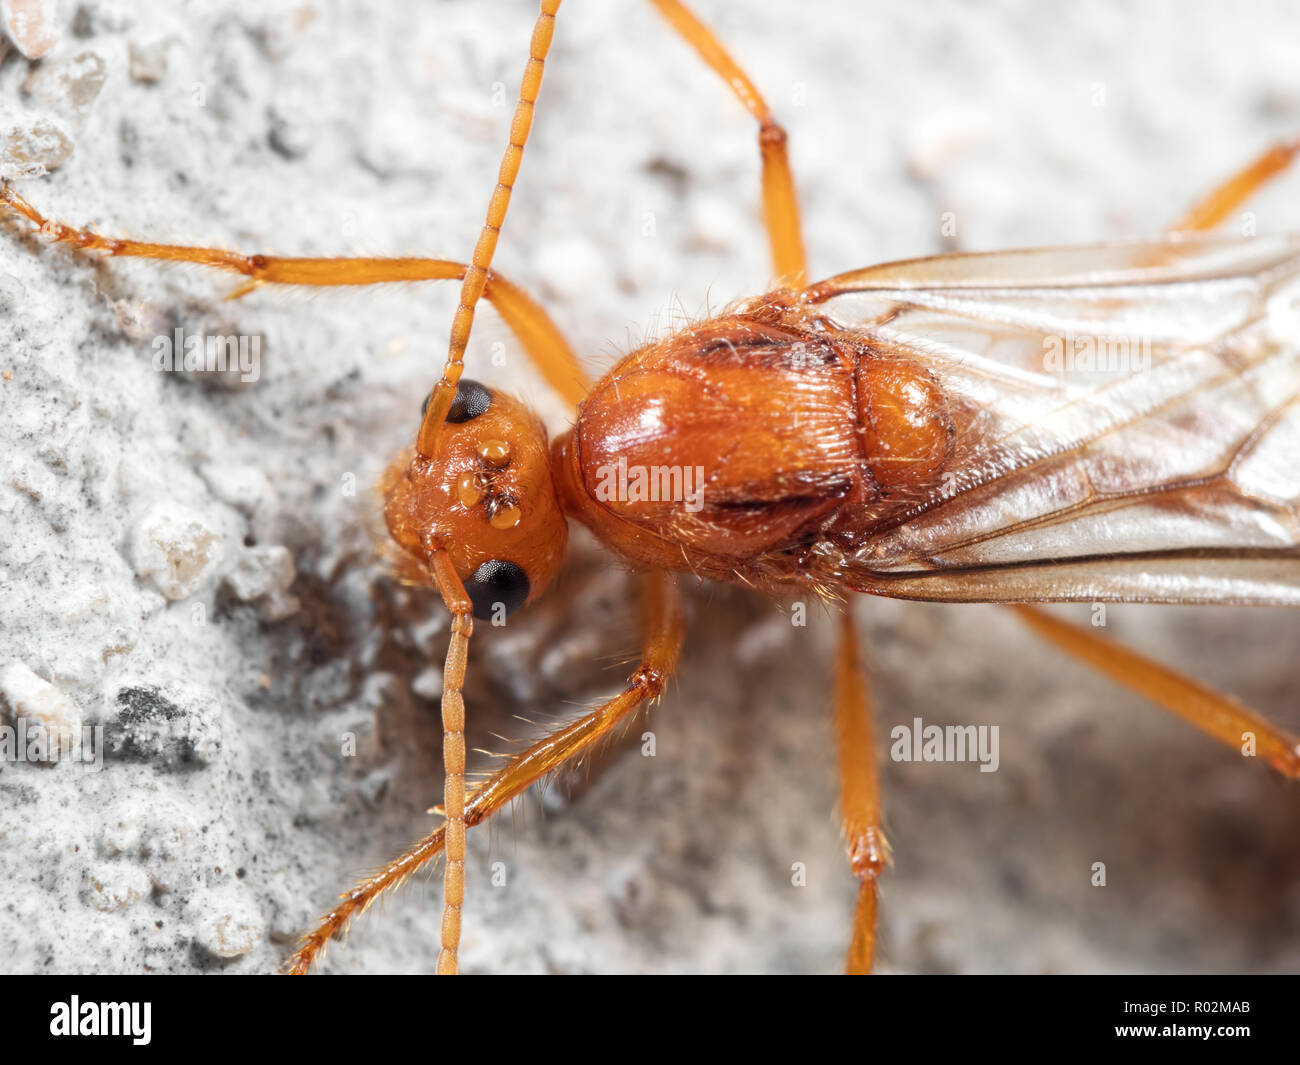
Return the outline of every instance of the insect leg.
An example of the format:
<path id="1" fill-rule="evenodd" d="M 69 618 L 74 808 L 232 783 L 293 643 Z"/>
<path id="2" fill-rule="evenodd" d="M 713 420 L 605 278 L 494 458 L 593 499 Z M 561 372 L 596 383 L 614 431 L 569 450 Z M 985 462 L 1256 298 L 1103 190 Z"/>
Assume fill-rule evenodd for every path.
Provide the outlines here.
<path id="1" fill-rule="evenodd" d="M 1197 203 L 1170 228 L 1172 232 L 1202 231 L 1212 229 L 1226 219 L 1228 215 L 1271 180 L 1284 172 L 1300 153 L 1300 138 L 1289 142 L 1279 143 L 1269 148 L 1244 168 L 1228 178 Z"/>
<path id="2" fill-rule="evenodd" d="M 750 78 L 727 52 L 714 33 L 678 0 L 650 0 L 673 28 L 726 83 L 740 102 L 759 123 L 759 143 L 762 165 L 762 188 L 765 222 L 769 237 L 775 274 L 786 285 L 802 287 L 805 282 L 806 264 L 797 196 L 788 156 L 787 135 Z"/>
<path id="3" fill-rule="evenodd" d="M 1196 726 L 1211 737 L 1240 752 L 1250 742 L 1256 754 L 1278 772 L 1290 778 L 1300 778 L 1300 741 L 1247 707 L 1133 651 L 1031 605 L 1010 606 L 1031 629 L 1071 655 Z"/>
<path id="4" fill-rule="evenodd" d="M 633 711 L 659 696 L 675 669 L 683 641 L 684 622 L 679 590 L 670 574 L 655 572 L 646 575 L 644 588 L 645 628 L 642 660 L 623 693 L 537 741 L 473 791 L 463 810 L 465 828 L 476 826 L 549 773 L 579 757 L 608 736 Z M 303 938 L 285 970 L 298 975 L 307 972 L 325 945 L 384 892 L 401 884 L 410 874 L 443 851 L 447 825 L 439 827 L 377 873 L 358 884 Z"/>
<path id="5" fill-rule="evenodd" d="M 845 969 L 851 975 L 871 972 L 876 929 L 878 880 L 888 863 L 889 847 L 881 826 L 882 810 L 874 737 L 873 716 L 867 680 L 859 659 L 857 631 L 852 614 L 846 609 L 842 617 L 836 660 L 834 702 L 841 782 L 841 812 L 851 868 L 860 884 L 852 936 Z"/>
<path id="6" fill-rule="evenodd" d="M 220 249 L 155 243 L 106 237 L 91 231 L 48 219 L 8 185 L 0 185 L 0 203 L 34 223 L 52 241 L 112 256 L 139 258 L 163 262 L 190 263 L 236 273 L 246 278 L 227 298 L 239 298 L 264 285 L 289 285 L 323 287 L 463 279 L 469 265 L 451 260 L 424 258 L 365 258 L 343 257 L 314 258 L 249 255 Z M 496 273 L 489 272 L 483 294 L 501 316 L 549 384 L 574 405 L 587 393 L 587 378 L 573 350 L 540 304 L 524 290 Z"/>
<path id="7" fill-rule="evenodd" d="M 223 249 L 158 243 L 109 237 L 45 217 L 7 182 L 0 186 L 0 204 L 27 219 L 50 241 L 116 257 L 140 258 L 163 262 L 193 263 L 244 275 L 248 279 L 230 294 L 235 299 L 264 284 L 320 286 L 366 285 L 389 282 L 436 280 L 462 277 L 467 267 L 449 260 L 410 258 L 307 258 L 248 255 Z"/>
<path id="8" fill-rule="evenodd" d="M 590 390 L 590 379 L 566 338 L 540 304 L 527 292 L 493 272 L 489 273 L 484 295 L 520 342 L 532 363 L 552 388 L 575 408 Z"/>

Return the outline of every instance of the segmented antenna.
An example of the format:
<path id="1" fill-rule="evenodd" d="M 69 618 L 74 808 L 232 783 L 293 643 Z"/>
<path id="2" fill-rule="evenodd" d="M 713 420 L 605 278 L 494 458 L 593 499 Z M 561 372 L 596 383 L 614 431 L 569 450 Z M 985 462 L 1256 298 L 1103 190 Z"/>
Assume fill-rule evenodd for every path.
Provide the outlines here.
<path id="1" fill-rule="evenodd" d="M 476 307 L 485 287 L 501 227 L 504 221 L 532 124 L 534 109 L 541 85 L 545 60 L 550 48 L 560 0 L 543 0 L 530 42 L 530 56 L 522 78 L 520 92 L 511 123 L 510 138 L 499 169 L 498 179 L 489 203 L 486 220 L 476 243 L 469 268 L 462 281 L 459 303 L 452 324 L 447 358 L 442 377 L 433 390 L 417 438 L 416 449 L 423 456 L 432 456 L 463 371 L 463 360 L 471 331 Z"/>

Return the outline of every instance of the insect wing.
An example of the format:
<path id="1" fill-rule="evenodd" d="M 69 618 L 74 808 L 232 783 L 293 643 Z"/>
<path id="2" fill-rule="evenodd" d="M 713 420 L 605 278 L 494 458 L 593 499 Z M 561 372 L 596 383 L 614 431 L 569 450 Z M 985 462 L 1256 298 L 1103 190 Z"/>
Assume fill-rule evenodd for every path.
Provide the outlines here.
<path id="1" fill-rule="evenodd" d="M 809 291 L 829 319 L 878 343 L 906 352 L 932 372 L 948 396 L 954 423 L 953 454 L 940 484 L 919 494 L 852 550 L 821 560 L 829 572 L 854 589 L 896 597 L 956 601 L 1133 601 L 1187 603 L 1300 604 L 1300 236 L 1240 240 L 1174 238 L 1144 243 L 943 256 L 885 265 L 832 278 Z"/>

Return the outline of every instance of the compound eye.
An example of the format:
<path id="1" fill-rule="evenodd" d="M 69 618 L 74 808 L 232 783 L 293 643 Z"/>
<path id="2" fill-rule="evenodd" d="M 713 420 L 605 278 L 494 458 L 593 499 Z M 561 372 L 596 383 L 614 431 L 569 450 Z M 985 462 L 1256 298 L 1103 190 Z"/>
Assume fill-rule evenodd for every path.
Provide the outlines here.
<path id="1" fill-rule="evenodd" d="M 456 396 L 450 406 L 447 417 L 448 423 L 463 423 L 479 416 L 487 410 L 491 401 L 491 391 L 480 383 L 463 377 L 459 382 Z"/>
<path id="2" fill-rule="evenodd" d="M 465 584 L 465 589 L 471 600 L 474 617 L 483 620 L 491 619 L 499 603 L 508 615 L 524 603 L 529 594 L 530 584 L 527 576 L 521 567 L 511 561 L 493 560 L 482 564 Z"/>
<path id="3" fill-rule="evenodd" d="M 457 393 L 452 402 L 446 420 L 451 423 L 462 423 L 478 416 L 486 411 L 491 401 L 491 392 L 487 387 L 474 380 L 462 378 L 458 385 Z M 427 412 L 431 396 L 426 394 L 422 404 L 422 415 Z"/>

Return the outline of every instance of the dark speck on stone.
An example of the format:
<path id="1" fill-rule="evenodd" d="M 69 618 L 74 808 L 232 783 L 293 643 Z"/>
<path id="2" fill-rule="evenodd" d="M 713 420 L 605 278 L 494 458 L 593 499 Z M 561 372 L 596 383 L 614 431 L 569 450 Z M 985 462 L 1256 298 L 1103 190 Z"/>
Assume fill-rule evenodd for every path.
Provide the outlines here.
<path id="1" fill-rule="evenodd" d="M 185 717 L 186 712 L 160 695 L 157 691 L 148 688 L 133 687 L 120 689 L 117 694 L 117 702 L 120 708 L 118 718 L 120 724 L 129 725 L 162 720 L 170 721 Z"/>

